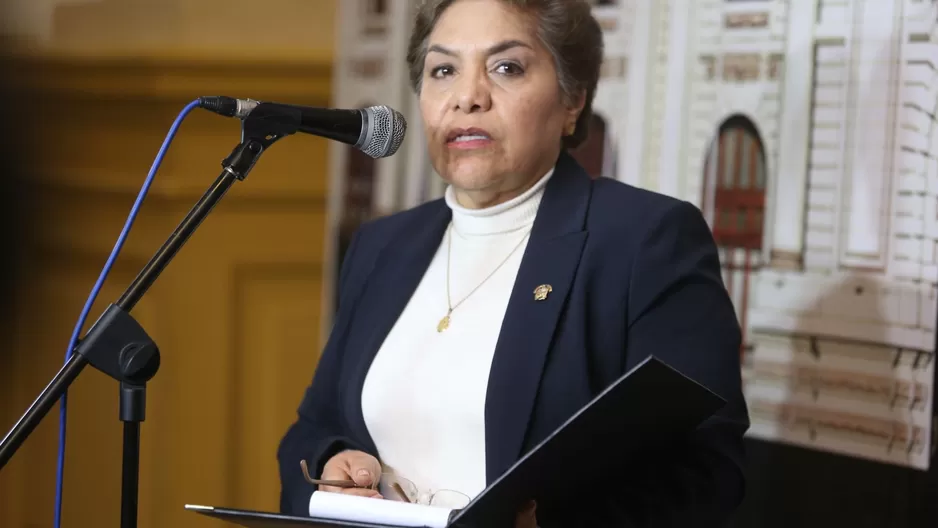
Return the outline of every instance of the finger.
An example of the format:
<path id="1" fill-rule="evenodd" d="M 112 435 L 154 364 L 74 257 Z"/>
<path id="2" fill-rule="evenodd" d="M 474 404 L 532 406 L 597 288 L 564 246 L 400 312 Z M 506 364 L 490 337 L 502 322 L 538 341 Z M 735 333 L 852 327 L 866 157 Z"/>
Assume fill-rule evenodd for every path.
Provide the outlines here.
<path id="1" fill-rule="evenodd" d="M 348 477 L 347 469 L 343 465 L 335 464 L 327 464 L 323 468 L 321 476 L 318 478 L 325 480 L 340 480 L 347 479 Z"/>
<path id="2" fill-rule="evenodd" d="M 340 490 L 340 493 L 371 498 L 375 498 L 382 499 L 383 497 L 378 491 L 366 488 L 348 488 Z"/>
<path id="3" fill-rule="evenodd" d="M 333 486 L 321 486 L 320 491 L 333 493 L 337 493 L 360 496 L 375 498 L 384 498 L 378 491 L 365 488 L 341 488 Z"/>
<path id="4" fill-rule="evenodd" d="M 343 482 L 348 482 L 354 486 L 353 481 L 348 473 L 347 464 L 337 461 L 337 463 L 327 464 L 323 469 L 322 475 L 319 480 Z M 336 493 L 342 492 L 347 487 L 343 486 L 334 486 L 327 483 L 318 484 L 318 490 Z"/>
<path id="5" fill-rule="evenodd" d="M 375 457 L 364 453 L 357 453 L 349 458 L 349 476 L 358 486 L 371 486 L 375 484 L 380 477 L 381 472 L 381 468 L 380 464 Z"/>
<path id="6" fill-rule="evenodd" d="M 324 466 L 320 480 L 350 480 L 351 478 L 346 464 L 338 463 L 328 463 Z"/>
<path id="7" fill-rule="evenodd" d="M 320 485 L 319 487 L 319 491 L 335 493 L 338 493 L 342 492 L 342 488 L 339 488 L 334 486 L 330 486 Z"/>
<path id="8" fill-rule="evenodd" d="M 324 480 L 351 480 L 351 466 L 353 461 L 360 452 L 350 450 L 346 450 L 339 453 L 330 458 L 326 463 L 323 468 L 322 474 L 320 478 Z"/>

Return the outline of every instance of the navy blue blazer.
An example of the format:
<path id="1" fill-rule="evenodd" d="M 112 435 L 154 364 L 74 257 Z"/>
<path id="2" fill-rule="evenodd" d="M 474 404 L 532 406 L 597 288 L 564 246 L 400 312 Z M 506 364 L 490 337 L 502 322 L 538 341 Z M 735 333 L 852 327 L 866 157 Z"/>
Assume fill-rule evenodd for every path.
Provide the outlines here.
<path id="1" fill-rule="evenodd" d="M 507 308 L 491 367 L 485 410 L 486 472 L 489 483 L 618 377 L 652 353 L 725 398 L 729 403 L 682 444 L 637 466 L 611 471 L 608 483 L 583 489 L 587 501 L 578 512 L 563 511 L 556 505 L 537 505 L 540 527 L 705 527 L 722 525 L 741 500 L 744 489 L 744 433 L 750 423 L 741 389 L 740 354 L 741 332 L 733 306 L 722 281 L 717 249 L 710 231 L 699 210 L 692 204 L 608 179 L 593 180 L 571 156 L 563 152 L 546 187 Z M 309 496 L 315 490 L 302 477 L 298 461 L 306 459 L 317 476 L 328 458 L 343 449 L 357 449 L 379 456 L 362 417 L 361 393 L 367 371 L 380 346 L 427 269 L 451 217 L 451 209 L 440 199 L 365 224 L 354 236 L 340 271 L 338 312 L 329 339 L 298 411 L 298 419 L 285 434 L 278 451 L 282 486 L 281 511 L 307 517 Z M 553 285 L 546 302 L 535 302 L 533 291 L 540 284 Z M 582 464 L 604 464 L 601 452 Z"/>

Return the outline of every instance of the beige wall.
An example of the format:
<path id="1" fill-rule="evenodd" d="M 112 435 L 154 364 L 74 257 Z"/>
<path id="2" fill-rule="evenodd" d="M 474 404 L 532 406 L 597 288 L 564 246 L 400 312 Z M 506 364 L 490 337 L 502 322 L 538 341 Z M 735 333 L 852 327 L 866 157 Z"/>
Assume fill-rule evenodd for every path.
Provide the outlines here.
<path id="1" fill-rule="evenodd" d="M 266 0 L 260 9 L 259 3 L 242 0 L 5 0 L 0 7 L 0 32 L 29 40 L 34 48 L 72 53 L 117 54 L 164 54 L 185 53 L 263 56 L 273 53 L 295 57 L 333 53 L 337 0 Z"/>

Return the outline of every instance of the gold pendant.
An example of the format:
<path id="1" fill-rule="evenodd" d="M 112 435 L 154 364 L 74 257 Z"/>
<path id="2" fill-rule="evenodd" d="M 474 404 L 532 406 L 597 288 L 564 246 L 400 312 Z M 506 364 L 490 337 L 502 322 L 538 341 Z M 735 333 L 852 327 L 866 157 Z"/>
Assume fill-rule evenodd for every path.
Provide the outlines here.
<path id="1" fill-rule="evenodd" d="M 437 326 L 437 330 L 439 332 L 437 333 L 442 332 L 448 328 L 450 323 L 450 315 L 448 314 L 442 318 L 439 322 Z"/>

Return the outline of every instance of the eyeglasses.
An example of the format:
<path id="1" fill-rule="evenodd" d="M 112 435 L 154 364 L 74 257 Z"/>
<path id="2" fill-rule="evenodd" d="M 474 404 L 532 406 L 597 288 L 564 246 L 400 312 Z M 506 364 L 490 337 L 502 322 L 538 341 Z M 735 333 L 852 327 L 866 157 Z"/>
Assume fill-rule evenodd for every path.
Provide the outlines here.
<path id="1" fill-rule="evenodd" d="M 393 473 L 383 472 L 377 482 L 372 484 L 369 489 L 377 490 L 384 498 L 411 503 L 455 509 L 465 508 L 471 501 L 468 496 L 458 491 L 443 489 L 430 492 L 421 492 L 414 483 L 407 479 Z M 329 480 L 315 479 L 310 476 L 306 460 L 301 460 L 300 464 L 303 475 L 306 481 L 314 485 L 344 488 L 364 488 L 351 480 Z"/>

